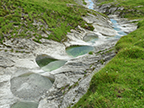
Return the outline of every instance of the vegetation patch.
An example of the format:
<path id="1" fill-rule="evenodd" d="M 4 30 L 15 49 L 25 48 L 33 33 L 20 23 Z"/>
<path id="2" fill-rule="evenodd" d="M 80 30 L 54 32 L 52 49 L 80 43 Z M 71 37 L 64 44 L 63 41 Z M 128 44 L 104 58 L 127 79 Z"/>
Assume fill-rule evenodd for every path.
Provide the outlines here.
<path id="1" fill-rule="evenodd" d="M 86 0 L 82 0 L 84 5 L 86 5 L 88 4 L 84 1 Z"/>
<path id="2" fill-rule="evenodd" d="M 93 30 L 93 28 L 91 24 L 87 24 L 82 18 L 82 16 L 86 16 L 88 12 L 92 14 L 92 12 L 85 8 L 81 6 L 76 4 L 73 0 L 60 0 L 62 1 L 56 0 L 7 0 L 1 0 L 0 5 L 0 42 L 3 43 L 6 39 L 17 38 L 31 38 L 35 41 L 41 43 L 40 39 L 44 38 L 47 39 L 51 39 L 59 42 L 64 41 L 67 39 L 66 34 L 71 30 L 69 29 L 74 29 L 79 25 L 84 28 L 91 30 Z"/>
<path id="3" fill-rule="evenodd" d="M 92 55 L 93 53 L 93 51 L 90 51 L 89 54 Z"/>
<path id="4" fill-rule="evenodd" d="M 87 92 L 79 101 L 73 108 L 131 108 L 143 108 L 144 106 L 143 99 L 144 101 L 144 86 L 143 88 L 144 81 L 143 77 L 144 77 L 144 33 L 144 19 L 142 14 L 139 18 L 143 19 L 138 23 L 138 29 L 135 31 L 121 38 L 117 43 L 115 47 L 116 51 L 118 52 L 116 56 L 102 69 L 97 73 L 94 75 L 91 81 L 90 86 Z M 133 6 L 138 7 L 144 3 L 142 0 L 133 1 L 129 0 L 124 0 L 126 1 L 120 0 L 116 1 L 120 4 L 118 5 L 124 6 L 124 2 L 126 7 L 127 6 L 129 5 L 132 9 Z M 137 10 L 134 14 L 135 15 L 137 14 Z M 135 18 L 137 17 L 130 17 L 132 16 L 130 16 L 128 17 Z M 141 8 L 142 11 L 144 8 Z"/>

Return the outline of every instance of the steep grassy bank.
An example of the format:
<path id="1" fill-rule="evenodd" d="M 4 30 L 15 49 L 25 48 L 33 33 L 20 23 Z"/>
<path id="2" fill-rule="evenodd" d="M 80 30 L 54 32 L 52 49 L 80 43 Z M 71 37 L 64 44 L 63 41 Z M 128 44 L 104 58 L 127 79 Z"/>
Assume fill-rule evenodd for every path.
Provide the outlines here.
<path id="1" fill-rule="evenodd" d="M 90 30 L 93 30 L 93 27 L 89 24 L 88 24 L 80 17 L 85 16 L 89 13 L 87 12 L 92 13 L 85 8 L 76 4 L 73 0 L 60 0 L 62 1 L 56 0 L 0 0 L 0 42 L 3 43 L 6 39 L 15 38 L 31 38 L 35 41 L 39 43 L 41 38 L 51 39 L 59 42 L 63 41 L 67 39 L 66 34 L 71 30 L 69 29 L 74 29 L 79 25 Z"/>
<path id="2" fill-rule="evenodd" d="M 87 92 L 79 101 L 73 108 L 144 108 L 144 20 L 143 16 L 139 17 L 136 17 L 142 19 L 138 24 L 138 29 L 135 31 L 121 38 L 117 43 L 115 47 L 117 54 L 106 66 L 93 76 L 92 80 L 91 81 L 90 86 Z M 140 0 L 132 1 L 128 0 L 122 1 L 124 2 L 128 9 L 130 5 L 138 6 L 141 4 L 142 8 L 143 6 L 142 11 L 144 8 L 144 1 Z M 136 11 L 133 15 L 135 17 L 129 16 L 127 17 L 134 18 L 138 15 Z M 125 5 L 123 4 L 118 4 L 121 5 Z M 117 0 L 118 3 L 119 0 Z"/>

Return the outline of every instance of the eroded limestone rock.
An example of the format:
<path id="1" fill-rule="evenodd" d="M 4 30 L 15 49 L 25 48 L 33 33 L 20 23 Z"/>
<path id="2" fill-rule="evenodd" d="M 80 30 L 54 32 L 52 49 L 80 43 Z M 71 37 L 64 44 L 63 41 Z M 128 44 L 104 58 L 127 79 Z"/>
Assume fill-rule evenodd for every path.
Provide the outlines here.
<path id="1" fill-rule="evenodd" d="M 83 40 L 87 42 L 96 41 L 99 37 L 99 35 L 95 33 L 89 33 L 85 34 L 85 36 L 83 38 Z"/>
<path id="2" fill-rule="evenodd" d="M 82 18 L 89 23 L 92 23 L 96 30 L 90 32 L 90 31 L 80 27 L 79 25 L 76 30 L 71 30 L 71 32 L 67 33 L 68 40 L 66 42 L 60 43 L 51 40 L 41 39 L 42 44 L 37 43 L 30 39 L 24 39 L 6 40 L 1 48 L 0 55 L 0 108 L 10 108 L 11 105 L 19 101 L 33 101 L 38 104 L 38 108 L 65 108 L 71 106 L 77 102 L 80 98 L 88 89 L 92 74 L 97 71 L 101 68 L 115 55 L 114 51 L 108 54 L 103 53 L 107 51 L 113 47 L 118 39 L 107 39 L 108 37 L 113 36 L 117 33 L 113 28 L 111 21 L 103 16 L 100 15 L 94 16 L 90 14 L 86 17 Z M 59 60 L 68 61 L 64 65 L 59 68 L 55 70 L 51 70 L 51 72 L 46 72 L 41 69 L 37 63 L 36 59 L 38 55 L 47 55 L 54 59 Z M 76 57 L 72 57 L 67 54 L 65 50 L 67 47 L 75 45 L 91 46 L 95 49 L 90 56 L 90 54 L 86 54 Z M 94 43 L 84 41 L 84 38 L 88 37 L 94 34 L 96 34 L 99 39 L 93 42 Z M 130 31 L 129 26 L 125 25 L 128 22 L 122 23 L 124 28 L 128 27 L 127 28 L 127 32 Z M 103 50 L 101 54 L 97 52 Z M 103 64 L 99 61 L 103 60 Z"/>
<path id="3" fill-rule="evenodd" d="M 38 55 L 36 59 L 37 64 L 41 67 L 41 69 L 45 71 L 45 72 L 49 72 L 58 68 L 62 66 L 67 62 L 63 60 L 59 60 L 44 54 L 40 55 Z"/>
<path id="4" fill-rule="evenodd" d="M 7 68 L 5 67 L 10 67 L 14 66 L 14 61 L 13 61 L 10 59 L 6 57 L 0 56 L 0 67 Z"/>

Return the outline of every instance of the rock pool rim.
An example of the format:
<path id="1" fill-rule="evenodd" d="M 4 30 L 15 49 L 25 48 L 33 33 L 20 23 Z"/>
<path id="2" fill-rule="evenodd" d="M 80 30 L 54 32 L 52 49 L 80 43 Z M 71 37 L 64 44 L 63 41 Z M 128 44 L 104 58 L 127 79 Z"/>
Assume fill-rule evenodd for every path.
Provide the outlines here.
<path id="1" fill-rule="evenodd" d="M 81 46 L 88 47 L 93 47 L 90 45 L 71 45 L 65 48 L 67 51 L 68 48 L 75 47 L 83 47 Z"/>
<path id="2" fill-rule="evenodd" d="M 46 54 L 40 54 L 39 56 L 38 54 L 35 60 L 38 65 L 40 68 L 50 63 L 51 62 L 58 60 L 58 59 L 52 57 Z M 45 61 L 45 62 L 44 63 L 44 61 Z"/>
<path id="3" fill-rule="evenodd" d="M 33 74 L 36 74 L 49 79 L 53 84 L 55 80 L 55 77 L 53 76 L 44 76 L 36 73 L 30 72 L 25 72 L 27 73 L 23 73 L 19 75 L 11 77 L 11 80 L 18 77 L 25 77 L 29 76 Z"/>
<path id="4" fill-rule="evenodd" d="M 25 104 L 27 108 L 38 108 L 38 103 L 34 102 L 29 102 L 19 101 L 15 103 L 14 102 L 11 106 L 10 104 L 10 108 L 24 108 L 24 107 Z M 23 105 L 23 106 L 19 106 L 19 105 Z"/>

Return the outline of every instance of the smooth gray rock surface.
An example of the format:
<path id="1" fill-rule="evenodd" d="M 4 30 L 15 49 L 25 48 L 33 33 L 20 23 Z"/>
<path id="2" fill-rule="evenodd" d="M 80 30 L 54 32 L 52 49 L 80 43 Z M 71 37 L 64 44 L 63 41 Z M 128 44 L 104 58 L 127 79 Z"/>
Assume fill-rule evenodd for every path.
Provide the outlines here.
<path id="1" fill-rule="evenodd" d="M 47 78 L 37 74 L 29 73 L 27 73 L 20 76 L 16 77 L 15 77 L 11 79 L 11 90 L 14 95 L 25 100 L 39 100 L 41 96 L 42 94 L 43 96 L 43 93 L 49 90 L 52 86 L 52 82 Z"/>
<path id="2" fill-rule="evenodd" d="M 71 30 L 71 32 L 67 33 L 68 40 L 66 42 L 60 43 L 51 40 L 41 39 L 42 44 L 37 43 L 30 39 L 16 39 L 6 40 L 0 48 L 1 49 L 0 54 L 0 108 L 10 108 L 11 105 L 19 101 L 28 102 L 26 101 L 34 102 L 38 104 L 38 108 L 65 108 L 74 104 L 80 99 L 83 94 L 85 94 L 89 86 L 89 83 L 93 74 L 103 67 L 111 58 L 115 56 L 115 52 L 113 51 L 109 53 L 103 54 L 105 52 L 111 49 L 116 43 L 118 39 L 106 39 L 109 37 L 113 36 L 118 33 L 113 29 L 111 21 L 103 16 L 99 15 L 95 16 L 90 14 L 86 17 L 82 18 L 89 23 L 92 23 L 95 29 L 92 31 L 87 30 L 78 26 L 76 30 Z M 57 69 L 50 72 L 46 72 L 40 68 L 36 61 L 37 55 L 47 55 L 55 59 L 67 61 L 63 66 Z M 66 53 L 65 49 L 72 45 L 88 45 L 93 46 L 95 50 L 94 50 L 92 54 L 87 54 L 79 56 L 75 58 L 70 56 Z M 93 43 L 85 42 L 84 39 L 85 36 L 90 36 L 87 34 L 96 34 L 99 39 Z M 126 32 L 132 32 L 131 28 L 135 25 L 128 25 L 129 21 L 121 24 Z M 52 82 L 49 87 L 49 81 L 46 81 L 45 78 L 49 78 Z M 34 22 L 34 25 L 41 25 L 37 22 Z M 103 64 L 99 61 L 104 60 Z M 100 54 L 99 51 L 103 51 Z M 34 74 L 28 74 L 32 72 Z M 43 85 L 39 85 L 40 82 Z M 121 20 L 119 24 L 122 22 Z"/>

